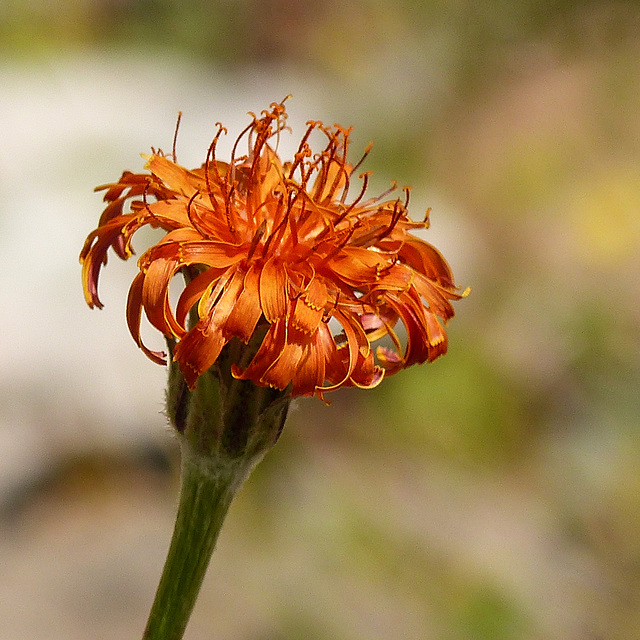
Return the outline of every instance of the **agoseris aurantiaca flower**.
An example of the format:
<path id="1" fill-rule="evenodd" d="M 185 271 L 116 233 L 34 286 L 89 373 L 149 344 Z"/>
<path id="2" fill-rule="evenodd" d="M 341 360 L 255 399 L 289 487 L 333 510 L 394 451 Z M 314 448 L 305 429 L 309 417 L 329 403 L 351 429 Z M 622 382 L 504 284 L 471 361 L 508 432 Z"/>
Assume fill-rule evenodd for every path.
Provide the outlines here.
<path id="1" fill-rule="evenodd" d="M 216 146 L 225 129 L 219 125 L 203 166 L 190 171 L 178 164 L 174 152 L 170 158 L 158 151 L 147 157 L 146 174 L 124 173 L 118 182 L 104 186 L 107 205 L 97 228 L 88 237 L 81 254 L 85 295 L 88 305 L 102 307 L 97 293 L 98 277 L 110 247 L 124 260 L 132 255 L 131 240 L 136 231 L 146 225 L 164 230 L 164 237 L 144 252 L 138 262 L 139 271 L 131 285 L 127 306 L 127 323 L 134 339 L 152 361 L 165 363 L 165 355 L 144 345 L 140 334 L 143 311 L 150 324 L 176 344 L 172 354 L 191 389 L 216 360 L 226 344 L 235 338 L 246 344 L 257 332 L 263 337 L 248 366 L 233 365 L 233 376 L 280 389 L 290 387 L 292 395 L 320 395 L 343 386 L 374 387 L 387 375 L 414 364 L 433 360 L 447 351 L 445 324 L 454 314 L 451 302 L 463 296 L 455 286 L 451 270 L 439 251 L 410 232 L 428 226 L 428 219 L 414 223 L 407 214 L 408 189 L 401 198 L 389 198 L 391 190 L 379 197 L 365 198 L 370 174 L 363 173 L 356 197 L 348 198 L 357 168 L 346 161 L 350 130 L 311 121 L 291 162 L 282 162 L 277 153 L 277 139 L 287 127 L 285 107 L 281 102 L 256 116 L 236 140 L 229 163 L 216 159 Z M 168 296 L 171 280 L 182 272 L 188 278 L 175 306 Z M 319 133 L 325 137 L 325 147 L 314 155 L 309 140 Z M 240 142 L 248 137 L 248 154 L 237 155 Z"/>

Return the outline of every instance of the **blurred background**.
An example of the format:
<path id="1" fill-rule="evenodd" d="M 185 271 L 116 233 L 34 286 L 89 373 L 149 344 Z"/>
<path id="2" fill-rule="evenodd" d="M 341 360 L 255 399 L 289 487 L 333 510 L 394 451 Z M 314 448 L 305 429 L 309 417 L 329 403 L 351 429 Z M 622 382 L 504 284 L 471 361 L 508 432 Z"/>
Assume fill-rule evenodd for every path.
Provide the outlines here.
<path id="1" fill-rule="evenodd" d="M 122 640 L 141 637 L 171 534 L 178 485 L 176 445 L 162 414 L 165 371 L 147 360 L 128 336 L 123 308 L 136 265 L 112 259 L 101 280 L 102 311 L 90 311 L 83 302 L 77 254 L 103 208 L 92 187 L 117 179 L 124 168 L 139 172 L 151 146 L 170 150 L 177 112 L 183 110 L 177 160 L 188 167 L 201 164 L 218 120 L 228 126 L 230 141 L 249 121 L 247 114 L 293 93 L 287 105 L 294 134 L 280 142 L 283 157 L 293 151 L 308 119 L 354 126 L 352 158 L 374 141 L 365 169 L 374 170 L 372 193 L 383 191 L 394 178 L 413 187 L 410 209 L 417 220 L 433 207 L 427 238 L 445 253 L 461 286 L 471 286 L 473 295 L 457 304 L 446 358 L 391 377 L 376 390 L 335 392 L 330 408 L 310 399 L 296 402 L 278 445 L 257 469 L 231 508 L 186 638 L 232 640 L 634 640 L 640 627 L 640 7 L 637 2 L 501 0 L 490 3 L 424 1 L 150 0 L 2 0 L 0 15 L 0 640 Z"/>

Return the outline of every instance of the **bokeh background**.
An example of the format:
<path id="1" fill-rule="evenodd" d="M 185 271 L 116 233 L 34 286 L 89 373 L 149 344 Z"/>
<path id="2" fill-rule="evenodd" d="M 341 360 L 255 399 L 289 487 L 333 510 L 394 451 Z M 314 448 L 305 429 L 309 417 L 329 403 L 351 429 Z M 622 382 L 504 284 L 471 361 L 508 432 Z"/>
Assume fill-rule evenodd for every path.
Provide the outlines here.
<path id="1" fill-rule="evenodd" d="M 308 118 L 354 126 L 354 156 L 375 141 L 366 169 L 374 170 L 373 191 L 383 191 L 392 178 L 413 186 L 411 210 L 417 220 L 433 207 L 428 238 L 446 254 L 459 284 L 473 289 L 450 326 L 450 352 L 443 360 L 401 373 L 374 391 L 335 392 L 330 408 L 313 399 L 296 402 L 281 440 L 253 475 L 232 507 L 186 636 L 189 640 L 635 640 L 640 626 L 640 7 L 637 2 L 559 0 L 518 2 L 210 0 L 3 0 L 0 9 L 0 634 L 1 640 L 114 640 L 140 637 L 168 546 L 178 486 L 176 445 L 162 415 L 164 370 L 146 360 L 126 333 L 124 297 L 136 265 L 112 260 L 100 283 L 105 310 L 89 311 L 82 298 L 77 253 L 102 209 L 93 187 L 142 168 L 141 154 L 152 146 L 170 149 L 177 112 L 183 111 L 177 158 L 188 167 L 199 165 L 219 120 L 235 135 L 248 123 L 247 114 L 293 93 L 288 105 L 294 135 L 281 141 L 283 155 L 294 148 Z"/>

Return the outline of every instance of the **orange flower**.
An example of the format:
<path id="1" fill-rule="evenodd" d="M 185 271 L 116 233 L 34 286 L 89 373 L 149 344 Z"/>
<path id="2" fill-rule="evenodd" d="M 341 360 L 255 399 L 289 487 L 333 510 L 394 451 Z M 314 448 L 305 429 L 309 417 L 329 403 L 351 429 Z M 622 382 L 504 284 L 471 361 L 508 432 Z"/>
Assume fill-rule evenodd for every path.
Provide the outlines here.
<path id="1" fill-rule="evenodd" d="M 408 188 L 404 199 L 383 200 L 395 187 L 378 198 L 364 199 L 369 176 L 363 173 L 360 193 L 348 203 L 347 198 L 356 166 L 349 165 L 346 158 L 350 130 L 311 121 L 292 161 L 283 163 L 277 155 L 277 141 L 286 124 L 286 110 L 281 102 L 254 118 L 235 143 L 229 164 L 216 160 L 216 145 L 224 129 L 220 123 L 203 165 L 192 172 L 177 164 L 176 159 L 154 151 L 146 164 L 149 174 L 124 173 L 117 183 L 99 187 L 108 203 L 97 228 L 89 235 L 81 253 L 85 298 L 90 307 L 102 307 L 97 292 L 98 277 L 110 246 L 123 260 L 132 255 L 131 238 L 145 224 L 167 233 L 138 259 L 139 272 L 130 288 L 126 317 L 133 339 L 154 362 L 165 363 L 165 354 L 148 348 L 140 336 L 142 310 L 155 328 L 176 344 L 172 354 L 192 390 L 200 376 L 212 366 L 228 341 L 237 338 L 246 344 L 257 331 L 264 337 L 246 369 L 233 365 L 233 376 L 281 389 L 291 386 L 292 395 L 319 395 L 342 386 L 375 387 L 384 376 L 416 363 L 431 361 L 447 351 L 447 337 L 443 324 L 455 314 L 450 301 L 463 297 L 454 286 L 451 270 L 436 248 L 409 234 L 412 229 L 428 228 L 428 220 L 412 223 L 407 214 Z M 180 272 L 190 276 L 174 308 L 169 297 L 170 281 Z M 314 131 L 323 133 L 328 141 L 323 151 L 313 155 L 308 141 Z M 236 156 L 239 142 L 248 134 L 248 155 Z M 186 323 L 190 312 L 194 318 L 191 327 Z M 130 213 L 123 210 L 130 199 Z M 374 350 L 373 342 L 384 342 Z"/>

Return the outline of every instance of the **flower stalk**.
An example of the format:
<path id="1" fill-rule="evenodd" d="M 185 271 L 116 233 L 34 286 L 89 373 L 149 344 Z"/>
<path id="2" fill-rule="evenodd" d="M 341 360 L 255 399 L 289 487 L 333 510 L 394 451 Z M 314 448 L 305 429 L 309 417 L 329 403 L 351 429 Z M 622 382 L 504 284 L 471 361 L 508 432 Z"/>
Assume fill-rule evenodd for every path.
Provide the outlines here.
<path id="1" fill-rule="evenodd" d="M 190 445 L 182 445 L 182 471 L 180 500 L 173 535 L 164 568 L 142 640 L 181 640 L 195 603 L 227 511 L 239 487 L 250 472 L 242 460 L 234 462 L 208 459 L 192 451 Z"/>

